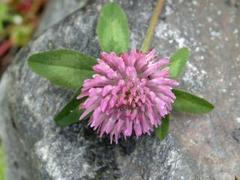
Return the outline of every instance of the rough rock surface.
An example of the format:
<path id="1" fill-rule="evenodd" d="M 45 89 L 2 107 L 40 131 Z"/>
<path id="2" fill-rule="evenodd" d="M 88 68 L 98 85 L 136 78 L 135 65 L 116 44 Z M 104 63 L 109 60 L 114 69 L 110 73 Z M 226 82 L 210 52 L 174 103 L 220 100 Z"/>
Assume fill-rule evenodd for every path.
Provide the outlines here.
<path id="1" fill-rule="evenodd" d="M 168 138 L 161 142 L 153 136 L 146 136 L 137 140 L 133 138 L 127 142 L 123 141 L 118 145 L 110 145 L 108 139 L 99 140 L 97 136 L 89 129 L 85 128 L 81 124 L 61 129 L 54 124 L 53 116 L 66 102 L 73 92 L 55 86 L 30 71 L 27 66 L 26 59 L 32 53 L 51 49 L 66 48 L 77 50 L 96 57 L 99 53 L 95 32 L 96 20 L 99 10 L 104 0 L 88 2 L 87 7 L 75 12 L 39 36 L 26 48 L 19 53 L 14 62 L 3 77 L 0 88 L 0 120 L 5 129 L 4 141 L 7 146 L 10 171 L 8 179 L 42 179 L 67 180 L 90 179 L 186 179 L 219 179 L 228 180 L 240 175 L 240 96 L 238 92 L 240 88 L 240 57 L 239 53 L 240 31 L 240 13 L 238 1 L 230 0 L 189 1 L 185 0 L 175 1 L 171 0 L 167 1 L 162 17 L 159 23 L 154 41 L 154 46 L 162 56 L 168 55 L 178 47 L 186 46 L 190 48 L 192 53 L 190 61 L 181 82 L 182 88 L 203 96 L 215 104 L 216 108 L 212 113 L 202 116 L 196 116 L 181 114 L 174 114 L 171 124 L 171 133 Z M 133 48 L 139 47 L 142 41 L 155 0 L 151 0 L 147 2 L 143 0 L 133 1 L 118 0 L 126 11 L 130 22 L 132 44 Z"/>
<path id="2" fill-rule="evenodd" d="M 69 1 L 63 0 L 50 0 L 52 1 L 48 1 L 48 3 L 44 12 L 44 14 L 42 18 L 42 22 L 41 22 L 39 27 L 38 28 L 37 34 L 38 34 L 47 29 L 53 25 L 57 23 L 64 18 L 75 11 L 79 9 L 81 9 L 85 8 L 88 3 L 90 3 L 91 0 L 67 0 Z"/>

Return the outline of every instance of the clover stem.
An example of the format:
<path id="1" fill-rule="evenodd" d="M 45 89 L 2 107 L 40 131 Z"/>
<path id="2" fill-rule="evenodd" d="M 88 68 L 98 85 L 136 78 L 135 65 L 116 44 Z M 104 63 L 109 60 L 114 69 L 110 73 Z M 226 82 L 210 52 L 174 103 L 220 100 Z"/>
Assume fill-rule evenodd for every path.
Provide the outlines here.
<path id="1" fill-rule="evenodd" d="M 142 51 L 145 52 L 149 50 L 150 46 L 150 45 L 152 41 L 156 26 L 157 26 L 159 16 L 160 16 L 164 3 L 164 0 L 158 0 L 156 5 L 153 11 L 153 12 L 150 22 L 145 38 L 141 48 Z"/>

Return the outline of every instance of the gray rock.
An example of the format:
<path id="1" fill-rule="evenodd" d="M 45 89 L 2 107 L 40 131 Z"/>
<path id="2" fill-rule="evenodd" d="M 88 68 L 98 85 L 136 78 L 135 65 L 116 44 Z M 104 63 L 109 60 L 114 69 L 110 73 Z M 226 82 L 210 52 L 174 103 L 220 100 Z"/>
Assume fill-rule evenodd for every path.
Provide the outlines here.
<path id="1" fill-rule="evenodd" d="M 33 73 L 28 68 L 26 62 L 27 57 L 33 53 L 52 49 L 67 48 L 80 51 L 97 57 L 99 53 L 95 32 L 97 15 L 101 6 L 105 1 L 92 1 L 87 7 L 75 12 L 39 36 L 27 47 L 18 54 L 15 61 L 4 75 L 0 87 L 0 110 L 1 115 L 0 120 L 4 127 L 4 141 L 8 149 L 9 179 L 54 179 L 58 180 L 99 179 L 207 179 L 232 179 L 240 174 L 240 152 L 239 133 L 240 123 L 239 96 L 240 62 L 239 49 L 240 31 L 239 27 L 240 19 L 237 1 L 212 0 L 206 1 L 167 1 L 165 8 L 158 25 L 153 45 L 162 56 L 168 56 L 178 47 L 186 46 L 190 48 L 192 53 L 191 58 L 181 82 L 181 87 L 209 99 L 216 107 L 212 113 L 201 116 L 196 116 L 184 114 L 174 114 L 171 123 L 171 133 L 165 140 L 161 142 L 153 136 L 147 136 L 137 139 L 133 138 L 127 141 L 121 141 L 119 145 L 110 145 L 108 139 L 100 139 L 83 123 L 61 129 L 54 124 L 53 117 L 67 101 L 72 94 L 71 91 L 54 86 L 49 82 Z M 146 30 L 153 6 L 155 1 L 128 1 L 118 0 L 126 11 L 130 21 L 132 48 L 140 47 Z"/>
<path id="2" fill-rule="evenodd" d="M 91 0 L 67 0 L 69 1 L 63 0 L 52 0 L 47 2 L 46 8 L 43 15 L 42 20 L 39 27 L 38 26 L 37 34 L 39 34 L 50 27 L 62 20 L 65 17 L 77 10 L 80 9 L 84 8 L 90 1 Z"/>

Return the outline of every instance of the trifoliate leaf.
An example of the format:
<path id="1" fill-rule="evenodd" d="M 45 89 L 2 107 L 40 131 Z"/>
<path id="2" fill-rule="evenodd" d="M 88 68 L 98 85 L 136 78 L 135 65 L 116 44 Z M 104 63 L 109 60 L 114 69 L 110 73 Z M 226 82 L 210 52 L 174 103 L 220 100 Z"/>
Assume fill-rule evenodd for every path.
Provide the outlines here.
<path id="1" fill-rule="evenodd" d="M 175 102 L 174 100 L 173 108 L 175 111 L 182 112 L 197 113 L 207 113 L 213 110 L 214 106 L 210 103 L 204 99 L 178 89 L 174 89 L 173 92 L 175 94 L 176 98 Z"/>
<path id="2" fill-rule="evenodd" d="M 159 127 L 155 129 L 155 135 L 162 140 L 167 136 L 169 129 L 169 123 L 170 119 L 168 114 L 166 117 L 162 119 L 162 123 L 160 127 L 159 125 Z"/>
<path id="3" fill-rule="evenodd" d="M 92 70 L 92 65 L 96 64 L 96 60 L 93 58 L 77 52 L 69 50 L 54 50 L 56 51 L 51 51 L 34 54 L 28 58 L 28 63 L 29 67 L 37 74 L 46 78 L 55 84 L 67 88 L 75 89 L 79 89 L 86 78 L 91 78 L 94 73 Z"/>
<path id="4" fill-rule="evenodd" d="M 61 111 L 54 117 L 56 124 L 62 127 L 64 127 L 79 122 L 79 118 L 83 111 L 79 109 L 79 105 L 84 101 L 84 99 L 78 100 L 76 99 L 80 92 L 80 90 L 78 90 L 73 97 L 68 103 L 65 107 L 63 107 Z"/>
<path id="5" fill-rule="evenodd" d="M 187 61 L 189 58 L 189 50 L 186 48 L 182 48 L 178 50 L 171 56 L 170 61 L 171 59 L 170 68 L 170 74 L 172 78 L 176 78 L 178 77 L 184 72 Z"/>
<path id="6" fill-rule="evenodd" d="M 120 53 L 128 51 L 129 45 L 129 33 L 128 22 L 127 17 L 121 7 L 115 3 L 108 3 L 102 8 L 100 16 L 98 20 L 97 29 L 97 34 L 100 46 L 103 51 Z"/>

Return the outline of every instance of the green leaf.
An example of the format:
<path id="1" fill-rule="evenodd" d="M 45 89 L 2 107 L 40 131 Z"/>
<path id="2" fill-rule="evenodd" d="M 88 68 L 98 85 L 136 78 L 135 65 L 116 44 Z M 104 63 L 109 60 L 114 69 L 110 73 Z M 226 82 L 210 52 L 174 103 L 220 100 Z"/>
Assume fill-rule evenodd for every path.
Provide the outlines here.
<path id="1" fill-rule="evenodd" d="M 36 73 L 46 78 L 55 84 L 65 87 L 65 88 L 78 89 L 86 78 L 90 78 L 94 73 L 92 70 L 92 66 L 96 64 L 96 60 L 93 58 L 77 52 L 69 50 L 54 50 L 56 51 L 51 51 L 34 54 L 28 58 L 28 63 L 29 67 Z"/>
<path id="2" fill-rule="evenodd" d="M 97 34 L 100 46 L 103 51 L 120 53 L 128 51 L 129 45 L 129 33 L 128 22 L 127 17 L 121 7 L 115 3 L 108 3 L 103 7 L 98 20 L 97 29 Z"/>
<path id="3" fill-rule="evenodd" d="M 175 102 L 174 100 L 173 108 L 175 111 L 182 112 L 196 113 L 197 114 L 203 113 L 207 113 L 213 110 L 214 106 L 210 103 L 202 98 L 196 96 L 178 89 L 174 89 L 173 92 L 175 94 L 176 98 Z"/>
<path id="4" fill-rule="evenodd" d="M 78 90 L 73 97 L 65 107 L 54 117 L 54 122 L 55 120 L 56 124 L 62 127 L 64 127 L 79 122 L 79 118 L 83 111 L 79 109 L 79 106 L 85 99 L 78 100 L 76 99 L 80 92 L 80 90 Z"/>
<path id="5" fill-rule="evenodd" d="M 155 135 L 162 140 L 167 136 L 169 129 L 169 123 L 170 119 L 168 114 L 163 120 L 162 118 L 162 122 L 161 126 L 155 129 Z"/>
<path id="6" fill-rule="evenodd" d="M 182 48 L 178 50 L 176 51 L 178 52 L 176 52 L 172 55 L 170 59 L 171 59 L 170 68 L 170 73 L 172 78 L 176 78 L 178 77 L 184 72 L 187 60 L 189 59 L 189 54 L 190 56 L 188 48 Z"/>

